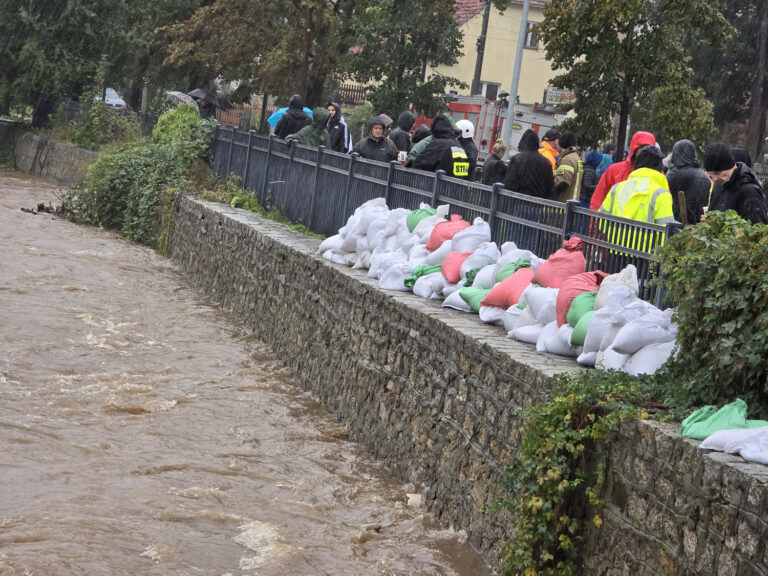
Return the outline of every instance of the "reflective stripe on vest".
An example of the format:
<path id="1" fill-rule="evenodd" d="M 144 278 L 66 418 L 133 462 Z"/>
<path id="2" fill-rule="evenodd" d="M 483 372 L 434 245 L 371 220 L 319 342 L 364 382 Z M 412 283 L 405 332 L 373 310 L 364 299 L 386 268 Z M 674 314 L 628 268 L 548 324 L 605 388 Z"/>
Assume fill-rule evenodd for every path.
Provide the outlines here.
<path id="1" fill-rule="evenodd" d="M 452 170 L 452 176 L 459 178 L 465 178 L 469 176 L 469 170 L 470 164 L 467 155 L 463 148 L 455 146 L 451 148 L 453 165 Z"/>

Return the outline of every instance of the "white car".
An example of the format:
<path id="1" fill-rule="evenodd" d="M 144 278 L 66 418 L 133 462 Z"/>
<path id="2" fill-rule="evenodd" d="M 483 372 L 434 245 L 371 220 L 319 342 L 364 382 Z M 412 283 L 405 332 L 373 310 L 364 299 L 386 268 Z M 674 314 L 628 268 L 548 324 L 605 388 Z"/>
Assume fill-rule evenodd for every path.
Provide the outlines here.
<path id="1" fill-rule="evenodd" d="M 126 103 L 113 88 L 106 88 L 105 95 L 105 102 L 108 107 L 118 110 L 126 110 Z"/>

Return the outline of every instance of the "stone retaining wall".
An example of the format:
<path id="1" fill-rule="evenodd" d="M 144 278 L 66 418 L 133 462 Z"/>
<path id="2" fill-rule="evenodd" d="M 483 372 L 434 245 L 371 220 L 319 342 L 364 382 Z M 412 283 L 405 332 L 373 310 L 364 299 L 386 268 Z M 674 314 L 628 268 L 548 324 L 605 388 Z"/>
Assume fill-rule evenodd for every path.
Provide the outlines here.
<path id="1" fill-rule="evenodd" d="M 403 481 L 414 482 L 424 494 L 427 506 L 443 523 L 467 530 L 471 543 L 496 567 L 513 524 L 507 516 L 484 511 L 495 500 L 500 471 L 514 452 L 519 409 L 543 397 L 553 374 L 575 369 L 572 360 L 535 353 L 530 346 L 508 340 L 501 329 L 481 324 L 477 317 L 445 309 L 407 293 L 384 293 L 362 271 L 332 265 L 314 254 L 317 242 L 250 213 L 221 205 L 182 198 L 175 219 L 170 252 L 193 282 L 219 303 L 237 314 L 286 362 L 301 384 L 348 426 L 350 437 L 390 466 Z M 745 464 L 739 458 L 701 453 L 692 442 L 680 439 L 677 426 L 644 422 L 627 423 L 613 440 L 603 528 L 591 530 L 586 541 L 585 574 L 768 574 L 766 515 L 768 511 L 767 467 Z"/>
<path id="2" fill-rule="evenodd" d="M 54 181 L 64 186 L 72 186 L 86 175 L 88 166 L 98 157 L 97 153 L 67 144 L 56 142 L 31 133 L 26 133 L 16 140 L 16 165 L 19 170 L 37 175 Z"/>

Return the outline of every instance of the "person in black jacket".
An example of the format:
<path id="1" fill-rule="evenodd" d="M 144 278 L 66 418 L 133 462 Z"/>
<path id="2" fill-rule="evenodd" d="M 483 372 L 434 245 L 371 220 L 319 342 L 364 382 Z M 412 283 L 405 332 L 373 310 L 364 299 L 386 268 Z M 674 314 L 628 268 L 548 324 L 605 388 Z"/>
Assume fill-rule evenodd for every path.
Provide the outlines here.
<path id="1" fill-rule="evenodd" d="M 456 126 L 460 131 L 457 140 L 464 150 L 469 160 L 470 165 L 469 170 L 469 180 L 476 181 L 476 170 L 478 155 L 478 149 L 474 140 L 474 126 L 470 120 L 463 119 L 456 122 Z"/>
<path id="2" fill-rule="evenodd" d="M 298 133 L 304 127 L 309 125 L 313 122 L 310 117 L 303 109 L 303 102 L 300 95 L 295 94 L 290 99 L 288 108 L 280 118 L 275 128 L 275 135 L 284 140 L 288 135 Z"/>
<path id="3" fill-rule="evenodd" d="M 352 150 L 364 158 L 384 162 L 388 162 L 397 159 L 398 151 L 393 142 L 385 136 L 386 122 L 380 116 L 376 116 L 371 121 L 369 125 L 369 136 L 359 141 Z"/>
<path id="4" fill-rule="evenodd" d="M 590 150 L 587 154 L 583 163 L 583 171 L 581 183 L 581 187 L 579 193 L 579 200 L 583 207 L 589 208 L 591 198 L 599 180 L 597 175 L 597 171 L 603 160 L 603 154 L 597 150 Z"/>
<path id="5" fill-rule="evenodd" d="M 426 138 L 431 136 L 431 131 L 430 127 L 425 124 L 421 124 L 416 130 L 411 138 L 411 144 L 414 145 Z"/>
<path id="6" fill-rule="evenodd" d="M 507 165 L 502 161 L 507 149 L 502 138 L 498 138 L 494 144 L 492 154 L 485 161 L 482 174 L 482 184 L 491 185 L 499 182 L 503 182 L 507 169 Z"/>
<path id="7" fill-rule="evenodd" d="M 674 143 L 671 159 L 671 166 L 667 176 L 669 187 L 673 200 L 673 212 L 676 220 L 682 222 L 678 195 L 679 191 L 684 191 L 687 224 L 697 224 L 703 214 L 703 208 L 709 205 L 710 195 L 713 185 L 711 180 L 699 165 L 695 145 L 689 140 L 684 139 Z"/>
<path id="8" fill-rule="evenodd" d="M 433 121 L 431 126 L 432 140 L 427 146 L 412 162 L 413 168 L 435 172 L 439 170 L 444 170 L 447 176 L 465 179 L 469 177 L 470 164 L 466 153 L 459 143 L 451 120 L 441 113 Z"/>
<path id="9" fill-rule="evenodd" d="M 342 113 L 341 106 L 335 102 L 329 102 L 326 107 L 331 115 L 328 121 L 327 128 L 330 140 L 330 149 L 337 152 L 347 153 L 351 151 L 352 147 L 351 135 L 348 126 L 344 120 Z"/>
<path id="10" fill-rule="evenodd" d="M 396 128 L 390 133 L 389 137 L 395 145 L 399 151 L 409 152 L 412 146 L 411 139 L 411 132 L 416 119 L 415 115 L 409 111 L 404 111 L 398 118 Z"/>
<path id="11" fill-rule="evenodd" d="M 550 161 L 538 152 L 539 146 L 539 139 L 536 133 L 532 129 L 528 129 L 523 134 L 518 145 L 519 152 L 510 158 L 505 179 L 505 189 L 541 198 L 551 199 L 554 186 L 554 179 Z"/>
<path id="12" fill-rule="evenodd" d="M 768 208 L 762 187 L 756 176 L 748 166 L 741 162 L 736 162 L 728 145 L 721 142 L 717 142 L 710 145 L 705 152 L 704 163 L 704 168 L 714 183 L 709 209 L 718 211 L 735 210 L 740 217 L 753 223 L 768 223 Z"/>

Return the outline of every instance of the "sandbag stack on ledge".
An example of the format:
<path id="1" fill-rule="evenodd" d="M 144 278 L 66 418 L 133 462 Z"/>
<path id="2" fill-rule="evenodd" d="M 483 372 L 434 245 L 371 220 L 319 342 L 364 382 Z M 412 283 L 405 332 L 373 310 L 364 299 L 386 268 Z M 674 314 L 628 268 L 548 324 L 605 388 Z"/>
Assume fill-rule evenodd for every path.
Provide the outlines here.
<path id="1" fill-rule="evenodd" d="M 448 205 L 433 209 L 424 203 L 418 210 L 389 209 L 382 197 L 360 205 L 336 235 L 322 242 L 317 252 L 325 259 L 340 264 L 368 270 L 368 277 L 379 279 L 380 289 L 410 291 L 423 298 L 444 300 L 442 306 L 479 315 L 482 322 L 504 326 L 508 337 L 536 345 L 537 351 L 575 357 L 579 364 L 604 369 L 622 370 L 634 375 L 655 373 L 673 352 L 677 330 L 670 309 L 663 311 L 638 297 L 637 271 L 632 264 L 617 274 L 609 275 L 601 271 L 587 271 L 580 237 L 565 239 L 562 248 L 544 260 L 508 241 L 499 248 L 491 239 L 491 227 L 480 217 L 469 223 L 457 215 L 448 216 Z"/>

